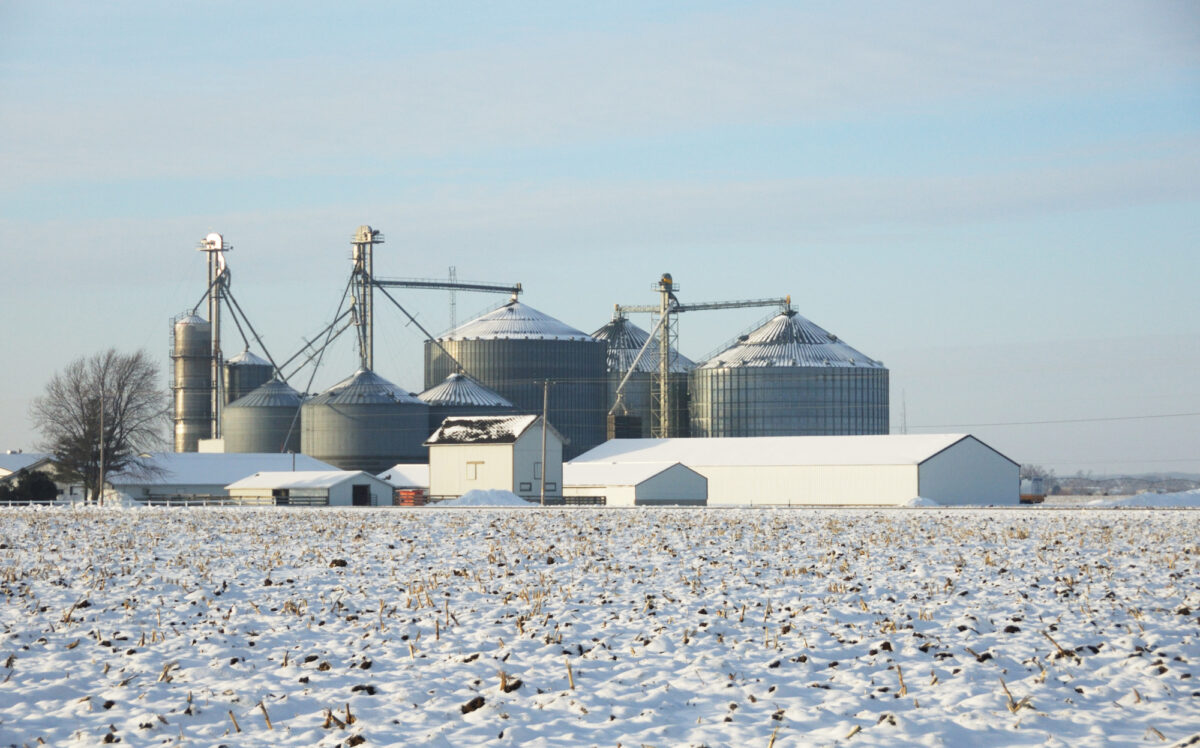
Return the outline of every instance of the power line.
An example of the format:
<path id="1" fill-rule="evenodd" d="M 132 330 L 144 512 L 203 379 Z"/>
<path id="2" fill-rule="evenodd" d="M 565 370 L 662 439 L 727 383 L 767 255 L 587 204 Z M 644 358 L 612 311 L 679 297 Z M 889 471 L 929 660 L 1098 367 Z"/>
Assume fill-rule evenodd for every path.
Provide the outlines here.
<path id="1" fill-rule="evenodd" d="M 1200 416 L 1200 412 L 1189 412 L 1187 413 L 1178 413 L 1112 417 L 1106 417 L 1028 421 L 981 423 L 928 425 L 909 427 L 912 428 L 929 429 L 942 428 L 962 428 L 1008 426 L 1085 423 L 1145 420 L 1190 417 Z"/>

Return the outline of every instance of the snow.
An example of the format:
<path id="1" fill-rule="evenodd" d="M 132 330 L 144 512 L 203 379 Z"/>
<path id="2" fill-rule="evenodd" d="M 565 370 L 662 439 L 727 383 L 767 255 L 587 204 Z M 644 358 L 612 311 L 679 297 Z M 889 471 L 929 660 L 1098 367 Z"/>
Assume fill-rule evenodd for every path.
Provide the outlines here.
<path id="1" fill-rule="evenodd" d="M 908 745 L 1036 746 L 1181 745 L 1200 731 L 1200 512 L 1184 510 L 973 509 L 513 509 L 89 508 L 8 508 L 0 516 L 0 745 L 94 746 L 111 739 L 134 745 L 324 746 L 365 745 L 499 746 Z"/>
<path id="2" fill-rule="evenodd" d="M 1154 507 L 1158 508 L 1181 507 L 1200 507 L 1200 489 L 1185 492 L 1160 494 L 1154 493 L 1146 493 L 1114 499 L 1099 499 L 1088 502 L 1086 506 L 1093 507 Z"/>
<path id="3" fill-rule="evenodd" d="M 928 498 L 918 496 L 910 499 L 900 504 L 899 506 L 912 507 L 938 507 L 942 505 L 940 503 Z"/>
<path id="4" fill-rule="evenodd" d="M 443 507 L 529 507 L 533 505 L 519 496 L 509 491 L 497 489 L 478 489 L 469 491 L 457 498 L 436 503 L 436 506 Z"/>
<path id="5" fill-rule="evenodd" d="M 425 443 L 429 445 L 438 444 L 486 444 L 513 443 L 532 425 L 541 418 L 536 415 L 503 415 L 501 416 L 447 417 Z"/>
<path id="6" fill-rule="evenodd" d="M 259 472 L 230 484 L 226 488 L 230 490 L 261 489 L 326 489 L 334 487 L 348 480 L 363 477 L 373 477 L 361 471 L 347 471 L 334 470 L 330 471 L 287 471 L 283 472 L 273 471 Z"/>
<path id="7" fill-rule="evenodd" d="M 791 465 L 917 465 L 970 436 L 965 434 L 889 434 L 885 435 L 745 437 L 722 438 L 658 438 L 609 440 L 575 458 L 572 462 L 679 462 L 689 466 L 755 465 L 768 466 Z"/>

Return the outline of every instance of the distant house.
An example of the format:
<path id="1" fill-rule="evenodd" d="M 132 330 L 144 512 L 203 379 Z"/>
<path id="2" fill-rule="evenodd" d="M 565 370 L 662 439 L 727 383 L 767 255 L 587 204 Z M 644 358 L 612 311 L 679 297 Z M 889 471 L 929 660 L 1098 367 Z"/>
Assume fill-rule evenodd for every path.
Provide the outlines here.
<path id="1" fill-rule="evenodd" d="M 152 454 L 143 461 L 149 470 L 143 475 L 133 471 L 107 475 L 106 501 L 114 499 L 120 502 L 176 502 L 224 500 L 228 497 L 227 485 L 258 472 L 337 471 L 337 467 L 302 454 L 271 453 L 229 453 L 167 452 Z"/>
<path id="2" fill-rule="evenodd" d="M 84 498 L 83 487 L 66 475 L 51 453 L 0 452 L 0 483 L 14 484 L 24 475 L 34 472 L 42 472 L 55 482 L 58 494 L 57 502 L 80 501 Z"/>
<path id="3" fill-rule="evenodd" d="M 631 463 L 601 462 L 581 463 L 571 462 L 563 466 L 563 497 L 602 497 L 606 506 L 667 506 L 676 505 L 703 506 L 707 504 L 707 479 L 695 471 L 677 462 L 643 462 Z"/>
<path id="4" fill-rule="evenodd" d="M 708 505 L 899 505 L 920 497 L 948 505 L 1014 505 L 1018 503 L 1019 465 L 977 438 L 964 434 L 918 434 L 910 435 L 802 436 L 715 438 L 613 439 L 575 458 L 570 465 L 589 463 L 613 463 L 680 462 L 708 479 Z"/>
<path id="5" fill-rule="evenodd" d="M 429 448 L 429 492 L 431 497 L 457 497 L 471 490 L 507 490 L 529 500 L 539 500 L 544 479 L 546 497 L 557 498 L 562 496 L 562 454 L 564 438 L 552 425 L 545 430 L 545 466 L 542 459 L 542 418 L 535 415 L 448 417 L 425 443 Z"/>
<path id="6" fill-rule="evenodd" d="M 230 484 L 226 487 L 231 503 L 249 505 L 351 506 L 382 506 L 392 504 L 392 487 L 387 483 L 362 471 L 329 471 L 260 472 Z"/>
<path id="7" fill-rule="evenodd" d="M 52 461 L 52 454 L 43 453 L 5 452 L 0 454 L 0 480 L 12 475 L 22 470 L 36 470 L 46 466 Z"/>

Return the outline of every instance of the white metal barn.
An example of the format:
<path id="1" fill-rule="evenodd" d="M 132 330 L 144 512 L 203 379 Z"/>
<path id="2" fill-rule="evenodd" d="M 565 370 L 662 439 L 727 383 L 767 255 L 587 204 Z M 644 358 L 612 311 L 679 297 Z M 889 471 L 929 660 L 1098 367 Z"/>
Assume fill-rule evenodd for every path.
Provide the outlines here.
<path id="1" fill-rule="evenodd" d="M 458 497 L 470 490 L 506 490 L 530 500 L 538 500 L 543 476 L 542 453 L 542 418 L 535 415 L 507 415 L 503 416 L 448 417 L 425 443 L 429 448 L 429 493 L 431 497 Z M 546 430 L 544 479 L 546 497 L 562 497 L 562 454 L 564 439 L 552 425 Z"/>
<path id="2" fill-rule="evenodd" d="M 704 506 L 707 502 L 707 479 L 695 471 L 679 463 L 570 462 L 563 466 L 563 497 L 604 497 L 606 506 L 664 506 L 675 505 Z"/>
<path id="3" fill-rule="evenodd" d="M 899 505 L 920 496 L 947 505 L 1014 505 L 1019 503 L 1019 465 L 973 436 L 961 434 L 644 439 L 611 440 L 576 458 L 571 464 L 610 462 L 680 462 L 708 479 L 708 505 Z"/>
<path id="4" fill-rule="evenodd" d="M 384 481 L 361 471 L 330 471 L 261 472 L 235 482 L 227 486 L 231 502 L 244 505 L 358 506 L 375 506 L 392 505 L 392 486 Z"/>
<path id="5" fill-rule="evenodd" d="M 303 454 L 271 453 L 228 453 L 168 452 L 151 454 L 146 461 L 149 470 L 136 474 L 130 472 L 110 474 L 105 481 L 111 488 L 106 491 L 106 498 L 121 501 L 179 503 L 194 501 L 222 500 L 228 496 L 227 485 L 257 472 L 278 471 L 336 471 L 334 466 Z"/>

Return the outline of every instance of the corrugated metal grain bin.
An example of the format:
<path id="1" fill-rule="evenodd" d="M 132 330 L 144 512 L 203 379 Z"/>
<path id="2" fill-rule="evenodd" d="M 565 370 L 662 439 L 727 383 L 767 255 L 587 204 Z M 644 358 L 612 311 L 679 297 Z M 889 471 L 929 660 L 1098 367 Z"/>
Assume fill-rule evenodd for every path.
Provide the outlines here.
<path id="1" fill-rule="evenodd" d="M 761 327 L 696 368 L 691 375 L 691 436 L 719 437 L 886 434 L 889 429 L 888 371 L 883 364 L 862 354 L 812 322 L 790 310 L 774 317 Z"/>
<path id="2" fill-rule="evenodd" d="M 172 356 L 174 371 L 172 390 L 174 402 L 174 452 L 197 452 L 199 440 L 210 438 L 212 410 L 211 399 L 211 324 L 199 316 L 190 315 L 177 320 L 173 326 Z"/>
<path id="3" fill-rule="evenodd" d="M 631 434 L 626 430 L 618 432 L 622 438 L 639 438 L 651 436 L 653 426 L 658 420 L 657 400 L 652 391 L 660 364 L 659 354 L 660 344 L 657 339 L 651 341 L 625 385 L 622 396 L 623 409 L 616 410 L 615 416 L 634 416 L 640 420 L 639 434 Z M 649 334 L 623 316 L 618 315 L 606 325 L 593 333 L 592 337 L 607 342 L 607 411 L 614 407 L 618 386 L 632 367 Z M 696 367 L 695 363 L 675 350 L 671 350 L 671 357 L 668 363 L 672 405 L 670 437 L 685 437 L 689 435 L 689 373 Z"/>
<path id="4" fill-rule="evenodd" d="M 424 462 L 428 453 L 423 443 L 428 434 L 428 405 L 369 370 L 360 369 L 354 375 L 306 402 L 301 408 L 301 452 L 345 470 L 362 470 L 375 475 L 400 462 Z"/>
<path id="5" fill-rule="evenodd" d="M 543 381 L 550 380 L 548 421 L 570 441 L 563 449 L 567 459 L 605 441 L 606 344 L 514 299 L 502 307 L 464 324 L 437 339 L 438 345 L 427 341 L 425 345 L 425 386 L 430 388 L 461 368 L 474 379 L 511 401 L 518 413 L 541 414 L 543 401 Z"/>
<path id="6" fill-rule="evenodd" d="M 421 400 L 429 405 L 429 434 L 433 433 L 445 418 L 457 416 L 492 415 L 510 414 L 515 411 L 513 404 L 502 396 L 462 373 L 453 373 L 439 384 L 418 395 Z"/>
<path id="7" fill-rule="evenodd" d="M 239 453 L 301 452 L 301 428 L 300 415 L 302 398 L 296 391 L 284 382 L 272 379 L 247 395 L 232 402 L 223 410 L 223 432 L 226 452 Z"/>
<path id="8" fill-rule="evenodd" d="M 249 394 L 272 379 L 274 375 L 274 368 L 269 362 L 247 350 L 226 361 L 224 369 L 224 404 L 229 404 Z"/>

